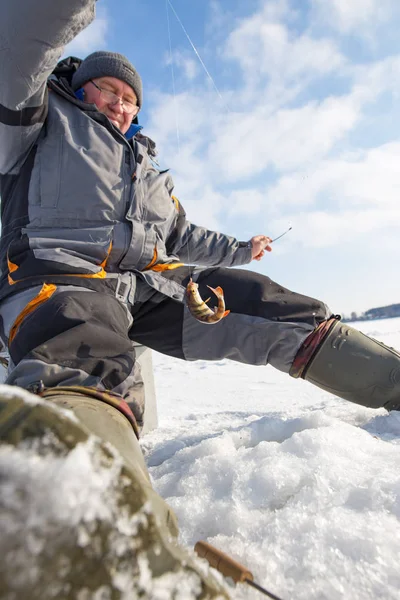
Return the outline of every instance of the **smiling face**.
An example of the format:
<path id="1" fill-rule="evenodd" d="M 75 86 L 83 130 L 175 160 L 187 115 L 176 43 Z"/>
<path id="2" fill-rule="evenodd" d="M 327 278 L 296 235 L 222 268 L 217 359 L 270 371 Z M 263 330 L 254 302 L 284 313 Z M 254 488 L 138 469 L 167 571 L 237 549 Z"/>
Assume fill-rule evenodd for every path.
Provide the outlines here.
<path id="1" fill-rule="evenodd" d="M 105 114 L 114 125 L 119 128 L 124 135 L 127 132 L 136 114 L 130 114 L 124 111 L 123 102 L 127 102 L 136 105 L 137 101 L 136 95 L 130 86 L 126 83 L 116 78 L 107 76 L 94 79 L 92 81 L 105 92 L 111 92 L 120 98 L 121 101 L 114 102 L 110 102 L 93 83 L 89 81 L 83 85 L 85 96 L 85 102 L 95 104 L 100 113 Z"/>

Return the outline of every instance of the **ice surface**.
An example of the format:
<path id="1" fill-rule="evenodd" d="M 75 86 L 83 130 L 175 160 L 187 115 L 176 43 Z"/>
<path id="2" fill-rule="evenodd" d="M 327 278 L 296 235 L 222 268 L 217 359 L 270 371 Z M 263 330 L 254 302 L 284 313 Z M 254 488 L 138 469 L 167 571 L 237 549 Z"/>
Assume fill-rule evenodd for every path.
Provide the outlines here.
<path id="1" fill-rule="evenodd" d="M 253 367 L 227 361 L 187 363 L 155 354 L 154 359 L 160 427 L 143 438 L 141 443 L 155 487 L 176 511 L 181 526 L 181 542 L 191 548 L 199 539 L 205 539 L 247 566 L 257 582 L 284 599 L 311 600 L 370 600 L 378 598 L 397 600 L 400 596 L 400 414 L 366 409 L 334 397 L 303 381 L 294 380 L 270 367 Z M 0 457 L 3 505 L 9 506 L 14 519 L 3 516 L 3 533 L 13 537 L 19 532 L 18 505 L 25 524 L 24 537 L 31 554 L 30 575 L 33 586 L 36 575 L 35 556 L 41 552 L 42 542 L 34 533 L 68 514 L 79 528 L 81 545 L 85 545 L 94 519 L 115 520 L 121 552 L 135 532 L 136 522 L 118 514 L 109 491 L 113 472 L 94 463 L 92 446 L 95 442 L 91 439 L 71 452 L 67 460 L 36 456 L 22 448 L 3 448 Z M 154 582 L 143 557 L 139 557 L 143 589 L 148 589 L 153 599 L 168 599 L 178 580 L 182 600 L 188 600 L 199 581 L 182 578 L 181 573 L 166 575 Z M 354 325 L 391 346 L 400 348 L 400 318 Z M 239 599 L 262 597 L 255 591 L 242 584 L 232 589 L 232 598 Z M 115 573 L 115 582 L 127 600 L 131 583 L 126 573 Z M 99 589 L 95 600 L 108 598 L 107 590 Z M 8 473 L 13 468 L 12 486 Z M 82 600 L 90 597 L 82 590 Z M 140 518 L 147 518 L 145 508 Z"/>
<path id="2" fill-rule="evenodd" d="M 205 539 L 247 566 L 252 571 L 256 581 L 284 599 L 331 600 L 349 598 L 353 600 L 396 599 L 400 598 L 400 414 L 362 408 L 330 395 L 303 381 L 294 380 L 269 367 L 252 367 L 227 361 L 186 363 L 155 354 L 154 358 L 160 428 L 144 437 L 142 444 L 155 486 L 176 511 L 180 524 L 182 541 L 190 547 L 200 539 Z M 353 324 L 358 328 L 393 347 L 400 348 L 400 318 Z M 238 585 L 231 593 L 235 599 L 262 597 L 246 585 Z"/>

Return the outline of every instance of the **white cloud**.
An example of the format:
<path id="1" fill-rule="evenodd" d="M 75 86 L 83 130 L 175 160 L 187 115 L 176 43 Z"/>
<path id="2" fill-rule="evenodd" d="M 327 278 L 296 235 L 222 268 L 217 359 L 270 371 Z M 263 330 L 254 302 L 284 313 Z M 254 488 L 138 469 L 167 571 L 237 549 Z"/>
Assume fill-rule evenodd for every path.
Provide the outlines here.
<path id="1" fill-rule="evenodd" d="M 194 79 L 198 73 L 198 66 L 197 62 L 193 58 L 189 58 L 187 54 L 179 51 L 173 51 L 172 56 L 168 54 L 165 60 L 166 65 L 168 65 L 171 69 L 171 63 L 174 68 L 174 75 L 175 77 L 175 68 L 179 69 L 176 72 L 176 73 L 183 74 L 184 78 L 190 81 Z"/>
<path id="2" fill-rule="evenodd" d="M 379 118 L 379 100 L 383 97 L 397 98 L 400 88 L 400 56 L 388 57 L 380 61 L 360 63 L 345 58 L 338 49 L 340 38 L 337 34 L 334 40 L 322 37 L 310 29 L 304 32 L 282 21 L 287 17 L 294 22 L 297 17 L 293 11 L 284 12 L 289 2 L 271 2 L 260 12 L 241 21 L 229 34 L 222 59 L 239 68 L 243 76 L 239 86 L 237 77 L 225 93 L 234 111 L 224 110 L 214 91 L 193 81 L 185 94 L 153 96 L 154 109 L 150 111 L 152 132 L 160 147 L 160 154 L 173 170 L 177 195 L 181 198 L 191 220 L 225 232 L 224 216 L 233 221 L 244 216 L 255 221 L 259 231 L 280 233 L 293 223 L 293 231 L 281 251 L 293 250 L 293 244 L 322 248 L 337 245 L 339 236 L 353 241 L 400 225 L 400 211 L 397 207 L 400 193 L 400 143 L 383 138 L 377 141 L 370 137 L 363 138 L 364 125 Z M 356 17 L 342 5 L 331 0 L 326 7 L 342 8 L 348 24 L 356 25 Z M 389 249 L 394 242 L 388 234 L 383 241 Z M 176 143 L 177 123 L 179 135 L 179 152 Z M 185 71 L 185 64 L 176 62 L 178 68 Z M 399 115 L 393 102 L 393 116 Z M 339 76 L 341 85 L 335 87 Z"/>
<path id="3" fill-rule="evenodd" d="M 383 59 L 382 60 L 361 65 L 354 65 L 348 68 L 348 73 L 354 78 L 354 93 L 358 94 L 362 101 L 371 101 L 378 100 L 380 95 L 389 92 L 398 97 L 400 90 L 400 53 Z"/>
<path id="4" fill-rule="evenodd" d="M 399 15 L 399 5 L 397 0 L 311 0 L 312 6 L 315 12 L 314 17 L 319 21 L 346 34 L 353 33 L 357 35 L 371 35 L 378 26 L 390 22 L 396 14 Z"/>
<path id="5" fill-rule="evenodd" d="M 356 206 L 395 208 L 399 205 L 400 187 L 400 142 L 393 142 L 365 151 L 360 151 L 352 156 L 348 154 L 342 159 L 334 159 L 319 162 L 315 169 L 286 175 L 280 178 L 277 184 L 269 189 L 267 201 L 272 201 L 286 207 L 291 206 L 311 206 L 317 204 L 319 198 L 324 197 L 330 199 L 333 211 L 351 205 Z"/>
<path id="6" fill-rule="evenodd" d="M 391 225 L 395 226 L 400 224 L 400 209 L 394 209 L 384 212 L 379 208 L 363 210 L 342 210 L 336 213 L 328 211 L 301 212 L 297 213 L 293 221 L 294 225 L 291 235 L 287 239 L 285 247 L 281 251 L 293 251 L 293 247 L 299 244 L 305 247 L 316 248 L 326 248 L 344 245 L 358 239 L 364 239 L 367 234 L 372 245 L 377 245 L 382 251 L 388 241 L 390 246 L 390 235 L 386 241 L 382 232 Z M 274 222 L 284 224 L 285 220 Z M 379 230 L 379 238 L 376 237 Z"/>
<path id="7" fill-rule="evenodd" d="M 300 108 L 280 110 L 273 114 L 263 118 L 263 106 L 240 118 L 231 118 L 215 135 L 215 141 L 210 150 L 210 161 L 214 166 L 214 175 L 229 179 L 238 180 L 259 174 L 270 166 L 281 171 L 301 168 L 325 156 L 332 148 L 334 144 L 353 128 L 359 117 L 359 108 L 355 99 L 351 95 L 343 98 L 328 98 L 321 103 L 311 102 Z M 236 146 L 236 152 L 232 151 Z"/>
<path id="8" fill-rule="evenodd" d="M 326 247 L 336 245 L 339 231 L 342 239 L 351 239 L 386 228 L 394 228 L 398 231 L 400 220 L 399 198 L 400 194 L 400 172 L 398 168 L 400 161 L 400 142 L 386 144 L 357 155 L 353 159 L 333 160 L 320 163 L 314 172 L 293 174 L 282 177 L 277 184 L 269 189 L 265 197 L 264 206 L 268 218 L 268 206 L 281 207 L 281 217 L 284 213 L 296 223 L 291 239 L 312 247 Z"/>
<path id="9" fill-rule="evenodd" d="M 168 156 L 168 160 L 174 160 L 181 151 L 180 144 L 188 144 L 195 147 L 204 143 L 205 124 L 207 119 L 207 100 L 194 93 L 189 92 L 174 94 L 164 94 L 154 90 L 150 95 L 150 108 L 149 113 L 150 121 L 147 127 L 147 131 L 151 137 L 154 131 L 154 138 L 161 153 Z M 174 148 L 174 152 L 172 156 L 170 151 L 171 143 Z"/>
<path id="10" fill-rule="evenodd" d="M 231 192 L 225 195 L 228 207 L 228 212 L 230 216 L 257 215 L 263 208 L 265 201 L 265 191 L 249 187 L 250 188 L 243 188 Z"/>
<path id="11" fill-rule="evenodd" d="M 230 35 L 227 41 L 225 54 L 226 58 L 236 60 L 241 67 L 245 78 L 251 80 L 259 79 L 267 76 L 281 80 L 289 81 L 297 77 L 308 77 L 333 72 L 346 61 L 331 39 L 314 39 L 305 33 L 299 36 L 292 34 L 286 25 L 277 21 L 271 20 L 271 15 L 268 8 L 264 11 L 245 19 Z"/>
<path id="12" fill-rule="evenodd" d="M 106 42 L 109 25 L 109 20 L 105 8 L 101 9 L 97 9 L 97 14 L 96 19 L 69 44 L 66 47 L 64 51 L 64 55 L 76 55 L 80 57 L 84 57 L 94 51 L 106 49 L 107 44 Z"/>

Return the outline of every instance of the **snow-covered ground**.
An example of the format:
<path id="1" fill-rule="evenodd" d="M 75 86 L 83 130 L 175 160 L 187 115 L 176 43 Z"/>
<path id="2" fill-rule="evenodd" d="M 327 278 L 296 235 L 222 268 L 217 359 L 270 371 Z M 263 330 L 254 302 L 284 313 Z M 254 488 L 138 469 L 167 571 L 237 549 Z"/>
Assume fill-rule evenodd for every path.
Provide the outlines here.
<path id="1" fill-rule="evenodd" d="M 227 361 L 187 363 L 155 354 L 154 359 L 160 427 L 143 438 L 142 445 L 156 489 L 171 505 L 179 517 L 182 542 L 191 547 L 200 539 L 206 540 L 244 564 L 253 572 L 254 580 L 285 600 L 341 599 L 362 600 L 381 598 L 397 600 L 400 595 L 400 414 L 366 409 L 332 396 L 303 381 L 294 380 L 269 367 L 252 367 Z M 352 325 L 391 346 L 400 349 L 400 318 Z M 263 597 L 257 592 L 242 583 L 231 591 L 235 599 Z"/>

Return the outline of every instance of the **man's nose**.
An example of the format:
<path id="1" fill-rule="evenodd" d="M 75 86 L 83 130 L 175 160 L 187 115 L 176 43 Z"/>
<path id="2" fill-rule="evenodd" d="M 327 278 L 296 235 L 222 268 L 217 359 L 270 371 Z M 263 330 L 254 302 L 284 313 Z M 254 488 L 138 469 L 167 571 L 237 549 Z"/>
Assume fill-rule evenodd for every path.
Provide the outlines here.
<path id="1" fill-rule="evenodd" d="M 111 105 L 113 111 L 118 113 L 121 114 L 124 112 L 123 107 L 123 102 L 119 97 L 118 101 L 113 102 Z"/>

